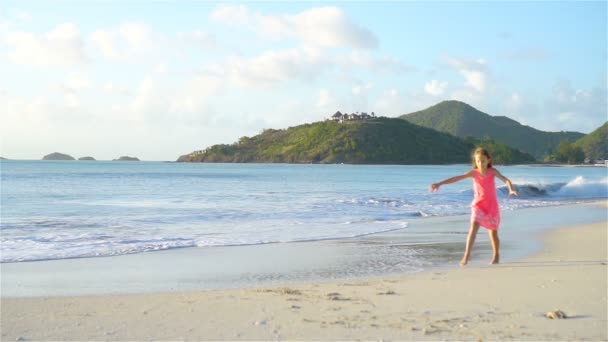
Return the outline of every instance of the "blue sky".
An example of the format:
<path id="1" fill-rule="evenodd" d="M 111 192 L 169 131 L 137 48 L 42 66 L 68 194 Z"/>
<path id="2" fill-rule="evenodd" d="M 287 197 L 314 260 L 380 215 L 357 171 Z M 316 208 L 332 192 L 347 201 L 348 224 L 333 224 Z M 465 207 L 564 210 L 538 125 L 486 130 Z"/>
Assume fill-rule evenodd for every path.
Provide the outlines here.
<path id="1" fill-rule="evenodd" d="M 265 128 L 282 128 L 323 119 L 336 111 L 366 111 L 392 117 L 422 109 L 444 100 L 462 100 L 491 115 L 504 115 L 536 128 L 549 131 L 572 130 L 587 133 L 607 121 L 606 99 L 607 61 L 607 2 L 455 2 L 268 2 L 218 3 L 198 1 L 89 1 L 5 1 L 0 4 L 0 98 L 2 156 L 17 159 L 40 159 L 43 155 L 57 151 L 78 157 L 91 155 L 98 159 L 112 159 L 126 154 L 146 160 L 174 160 L 180 155 L 218 143 L 232 143 L 242 136 L 253 136 Z"/>

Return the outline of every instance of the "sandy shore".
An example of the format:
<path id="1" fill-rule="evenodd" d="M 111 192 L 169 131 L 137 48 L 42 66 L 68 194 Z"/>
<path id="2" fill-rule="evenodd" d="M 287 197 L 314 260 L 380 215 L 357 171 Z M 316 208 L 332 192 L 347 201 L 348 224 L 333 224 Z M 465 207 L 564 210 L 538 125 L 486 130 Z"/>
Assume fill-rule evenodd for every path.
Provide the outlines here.
<path id="1" fill-rule="evenodd" d="M 361 281 L 297 285 L 286 287 L 154 294 L 35 298 L 2 298 L 1 336 L 4 341 L 27 340 L 356 340 L 479 340 L 607 340 L 607 222 L 556 229 L 546 234 L 543 251 L 533 257 L 492 266 L 473 265 L 462 268 L 435 271 L 396 278 Z M 551 320 L 544 317 L 546 311 L 562 309 L 570 318 L 561 320 Z"/>

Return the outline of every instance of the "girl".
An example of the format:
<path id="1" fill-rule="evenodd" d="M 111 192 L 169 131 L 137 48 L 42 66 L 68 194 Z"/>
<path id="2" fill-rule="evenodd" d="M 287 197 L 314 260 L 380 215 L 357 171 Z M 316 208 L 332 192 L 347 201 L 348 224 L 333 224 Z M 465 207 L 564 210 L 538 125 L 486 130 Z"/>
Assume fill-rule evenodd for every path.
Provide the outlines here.
<path id="1" fill-rule="evenodd" d="M 487 229 L 492 243 L 493 253 L 491 264 L 499 264 L 499 240 L 497 230 L 500 223 L 500 215 L 496 192 L 494 177 L 497 177 L 507 185 L 509 190 L 509 195 L 517 195 L 510 180 L 505 177 L 497 170 L 492 167 L 492 160 L 487 150 L 483 148 L 477 148 L 472 155 L 472 163 L 473 169 L 462 175 L 449 178 L 438 183 L 434 183 L 430 187 L 431 192 L 437 191 L 441 185 L 453 183 L 469 178 L 473 178 L 473 184 L 474 198 L 471 205 L 472 211 L 470 220 L 471 224 L 467 239 L 464 255 L 460 263 L 461 266 L 466 265 L 469 260 L 471 249 L 474 242 L 480 225 Z"/>

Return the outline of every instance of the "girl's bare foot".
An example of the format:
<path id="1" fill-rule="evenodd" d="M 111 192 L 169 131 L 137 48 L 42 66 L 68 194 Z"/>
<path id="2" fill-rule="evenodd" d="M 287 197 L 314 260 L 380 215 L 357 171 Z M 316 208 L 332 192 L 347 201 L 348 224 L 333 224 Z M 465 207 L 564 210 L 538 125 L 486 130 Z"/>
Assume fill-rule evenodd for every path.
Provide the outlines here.
<path id="1" fill-rule="evenodd" d="M 499 256 L 494 256 L 490 263 L 491 264 L 499 264 Z"/>
<path id="2" fill-rule="evenodd" d="M 462 257 L 464 258 L 460 261 L 459 265 L 462 267 L 466 265 L 467 265 L 468 261 L 468 257 Z"/>

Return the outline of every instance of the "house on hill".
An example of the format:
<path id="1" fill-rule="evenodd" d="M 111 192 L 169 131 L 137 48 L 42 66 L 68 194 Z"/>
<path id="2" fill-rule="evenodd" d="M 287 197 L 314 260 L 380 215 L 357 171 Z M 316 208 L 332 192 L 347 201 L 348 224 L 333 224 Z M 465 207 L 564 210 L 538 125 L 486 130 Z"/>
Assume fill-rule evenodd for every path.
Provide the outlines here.
<path id="1" fill-rule="evenodd" d="M 334 115 L 333 114 L 329 120 L 337 121 L 341 122 L 342 118 L 343 118 L 343 114 L 339 111 L 337 111 Z"/>
<path id="2" fill-rule="evenodd" d="M 331 116 L 328 120 L 336 121 L 337 122 L 341 123 L 347 121 L 365 121 L 376 117 L 374 112 L 371 113 L 371 115 L 364 112 L 360 114 L 358 112 L 350 114 L 346 113 L 342 114 L 339 110 L 336 113 Z"/>

